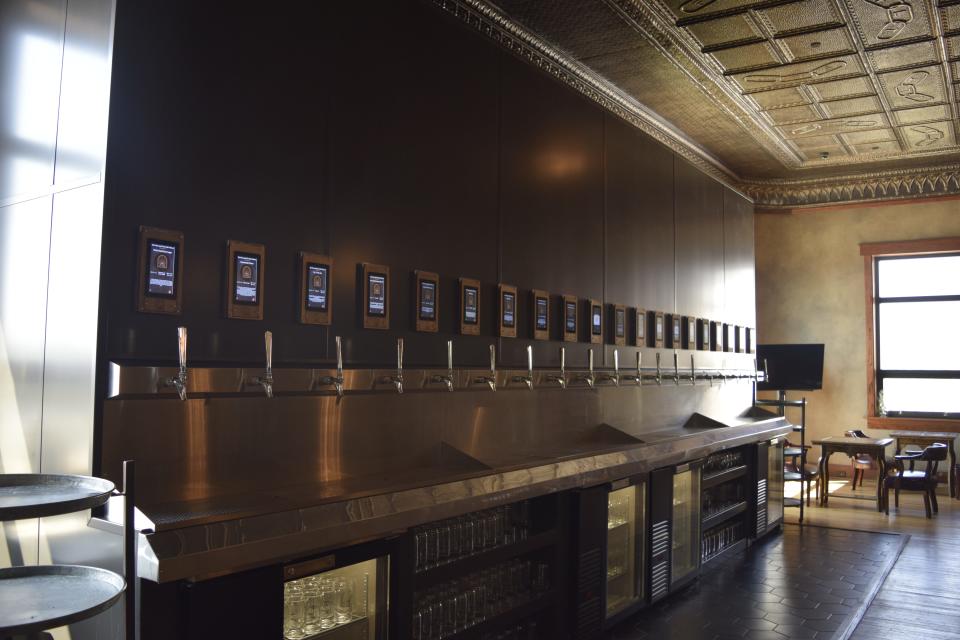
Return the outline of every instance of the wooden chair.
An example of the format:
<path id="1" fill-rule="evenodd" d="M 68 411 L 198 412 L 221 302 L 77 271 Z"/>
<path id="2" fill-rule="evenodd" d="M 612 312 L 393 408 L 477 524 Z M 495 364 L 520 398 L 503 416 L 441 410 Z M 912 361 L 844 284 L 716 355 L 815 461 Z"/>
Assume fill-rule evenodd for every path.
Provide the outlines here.
<path id="1" fill-rule="evenodd" d="M 801 500 L 803 496 L 803 483 L 806 482 L 806 496 L 807 506 L 810 506 L 810 499 L 811 489 L 815 487 L 818 501 L 821 494 L 820 477 L 818 465 L 808 463 L 802 471 L 800 470 L 801 450 L 800 446 L 787 441 L 784 446 L 784 464 L 785 479 L 801 482 Z M 812 448 L 809 444 L 803 448 L 808 452 Z"/>
<path id="2" fill-rule="evenodd" d="M 858 478 L 862 489 L 864 479 L 865 471 L 878 468 L 878 465 L 872 456 L 864 454 L 859 454 L 850 457 L 852 468 L 852 482 L 851 489 L 856 490 Z M 849 430 L 845 432 L 845 436 L 850 437 L 867 438 L 868 436 L 861 430 Z M 877 480 L 882 482 L 882 479 Z"/>
<path id="3" fill-rule="evenodd" d="M 921 452 L 901 454 L 895 456 L 895 462 L 897 469 L 897 473 L 884 479 L 882 498 L 886 515 L 889 515 L 889 492 L 892 487 L 895 495 L 895 506 L 899 509 L 899 495 L 901 490 L 923 492 L 923 498 L 927 518 L 932 518 L 932 513 L 938 513 L 938 505 L 936 496 L 938 464 L 947 459 L 948 447 L 940 442 L 927 447 Z M 916 462 L 925 462 L 927 467 L 923 470 L 914 470 Z M 909 461 L 909 469 L 905 463 Z"/>

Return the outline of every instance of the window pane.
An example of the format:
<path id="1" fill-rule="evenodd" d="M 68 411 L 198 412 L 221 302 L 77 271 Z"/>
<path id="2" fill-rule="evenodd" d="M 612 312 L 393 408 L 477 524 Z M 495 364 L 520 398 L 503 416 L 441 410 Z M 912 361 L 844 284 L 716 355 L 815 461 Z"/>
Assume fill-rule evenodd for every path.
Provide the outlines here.
<path id="1" fill-rule="evenodd" d="M 960 368 L 960 339 L 956 336 L 960 325 L 960 301 L 944 302 L 916 302 L 884 303 L 879 306 L 880 367 L 885 370 L 955 370 Z"/>
<path id="2" fill-rule="evenodd" d="M 917 412 L 960 413 L 960 379 L 903 379 L 885 378 L 883 382 L 883 401 L 884 409 L 888 412 L 898 411 Z"/>
<path id="3" fill-rule="evenodd" d="M 946 295 L 960 294 L 960 256 L 934 256 L 928 257 L 877 260 L 879 284 L 879 297 Z"/>

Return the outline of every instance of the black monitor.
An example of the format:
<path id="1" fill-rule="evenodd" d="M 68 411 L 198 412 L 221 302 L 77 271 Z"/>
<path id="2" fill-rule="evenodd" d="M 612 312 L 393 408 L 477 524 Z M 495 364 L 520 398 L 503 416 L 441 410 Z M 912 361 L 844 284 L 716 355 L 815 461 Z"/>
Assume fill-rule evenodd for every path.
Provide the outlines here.
<path id="1" fill-rule="evenodd" d="M 762 370 L 765 362 L 768 380 L 757 383 L 757 390 L 765 391 L 808 390 L 817 390 L 822 388 L 823 374 L 824 344 L 792 344 L 764 345 L 757 345 L 757 363 Z"/>

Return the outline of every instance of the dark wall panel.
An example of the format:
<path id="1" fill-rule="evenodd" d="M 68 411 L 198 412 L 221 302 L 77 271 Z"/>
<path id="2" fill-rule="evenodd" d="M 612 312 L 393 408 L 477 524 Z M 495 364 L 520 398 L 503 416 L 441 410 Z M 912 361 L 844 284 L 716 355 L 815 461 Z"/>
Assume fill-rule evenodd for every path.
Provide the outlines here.
<path id="1" fill-rule="evenodd" d="M 675 311 L 680 314 L 708 318 L 712 320 L 725 320 L 723 234 L 723 187 L 719 184 L 684 161 L 677 159 L 675 181 L 677 298 Z"/>
<path id="2" fill-rule="evenodd" d="M 725 274 L 725 315 L 733 323 L 750 327 L 756 327 L 755 296 L 755 256 L 753 206 L 750 202 L 730 189 L 724 188 L 724 252 Z"/>
<path id="3" fill-rule="evenodd" d="M 584 298 L 603 299 L 603 218 L 604 196 L 603 169 L 603 112 L 544 74 L 527 66 L 508 54 L 503 54 L 502 74 L 501 177 L 502 280 L 526 290 L 534 288 L 543 289 L 556 296 L 566 294 Z M 535 345 L 536 364 L 558 364 L 557 346 L 540 342 Z M 505 342 L 503 357 L 507 363 L 523 363 L 525 340 Z M 568 364 L 585 364 L 586 344 L 568 348 Z M 552 300 L 552 335 L 560 338 L 559 300 Z M 524 295 L 521 320 L 525 335 L 529 335 L 529 299 Z"/>

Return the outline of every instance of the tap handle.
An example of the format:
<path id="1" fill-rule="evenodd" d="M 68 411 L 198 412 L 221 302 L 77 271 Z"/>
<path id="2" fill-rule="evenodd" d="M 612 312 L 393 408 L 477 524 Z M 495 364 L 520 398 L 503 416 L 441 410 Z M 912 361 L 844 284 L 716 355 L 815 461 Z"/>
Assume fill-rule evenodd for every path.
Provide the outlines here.
<path id="1" fill-rule="evenodd" d="M 404 338 L 397 338 L 397 369 L 398 373 L 402 372 L 403 368 L 403 360 Z"/>
<path id="2" fill-rule="evenodd" d="M 638 350 L 636 354 L 636 368 L 638 379 L 641 375 L 641 371 L 642 353 Z"/>
<path id="3" fill-rule="evenodd" d="M 560 368 L 561 374 L 565 374 L 565 347 L 560 347 Z"/>
<path id="4" fill-rule="evenodd" d="M 695 358 L 694 354 L 691 354 L 690 357 L 691 382 L 694 386 L 696 383 L 696 373 Z"/>
<path id="5" fill-rule="evenodd" d="M 265 351 L 266 359 L 266 375 L 272 375 L 273 340 L 271 331 L 265 331 L 264 334 Z"/>
<path id="6" fill-rule="evenodd" d="M 614 357 L 614 371 L 615 375 L 619 375 L 619 354 L 617 349 L 614 349 L 613 355 Z"/>
<path id="7" fill-rule="evenodd" d="M 448 372 L 452 377 L 453 365 L 453 341 L 448 339 L 447 344 L 447 364 Z"/>
<path id="8" fill-rule="evenodd" d="M 495 377 L 496 371 L 496 347 L 492 343 L 489 347 L 490 363 L 490 373 L 491 377 Z"/>
<path id="9" fill-rule="evenodd" d="M 179 369 L 182 375 L 187 371 L 187 349 L 188 333 L 186 327 L 181 326 L 177 328 L 178 342 Z"/>
<path id="10" fill-rule="evenodd" d="M 527 346 L 526 351 L 527 349 L 527 354 L 528 374 L 531 381 L 533 377 L 533 359 L 532 346 Z"/>
<path id="11" fill-rule="evenodd" d="M 661 356 L 660 352 L 656 352 L 656 366 L 658 374 L 659 374 L 661 367 Z"/>
<path id="12" fill-rule="evenodd" d="M 594 368 L 594 356 L 593 349 L 589 347 L 588 352 L 588 365 L 589 371 L 592 375 Z"/>
<path id="13" fill-rule="evenodd" d="M 673 355 L 674 367 L 675 371 L 679 371 L 679 357 L 678 355 L 675 351 Z"/>
<path id="14" fill-rule="evenodd" d="M 763 361 L 763 367 L 764 381 L 768 381 L 769 379 L 768 366 L 768 362 L 766 358 L 764 358 Z"/>
<path id="15" fill-rule="evenodd" d="M 339 379 L 343 379 L 343 365 L 342 344 L 342 340 L 341 336 L 335 336 L 335 344 L 337 367 L 337 375 Z"/>

